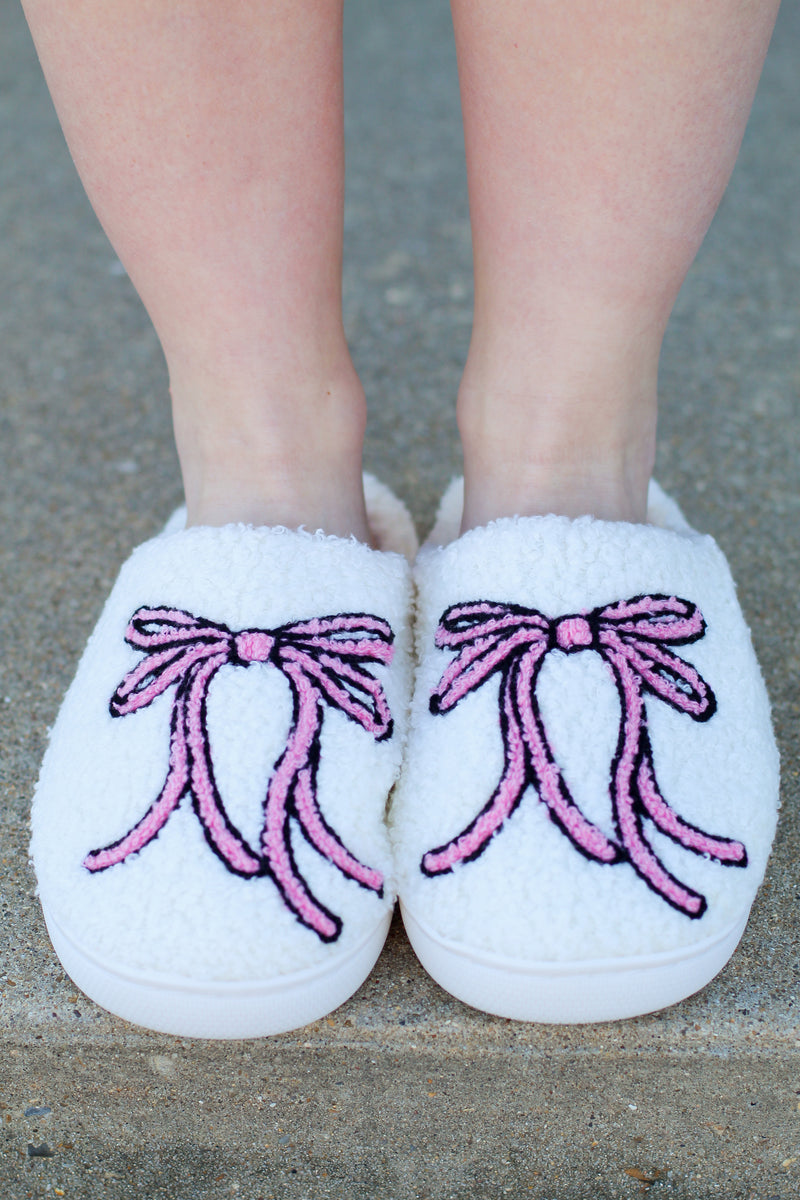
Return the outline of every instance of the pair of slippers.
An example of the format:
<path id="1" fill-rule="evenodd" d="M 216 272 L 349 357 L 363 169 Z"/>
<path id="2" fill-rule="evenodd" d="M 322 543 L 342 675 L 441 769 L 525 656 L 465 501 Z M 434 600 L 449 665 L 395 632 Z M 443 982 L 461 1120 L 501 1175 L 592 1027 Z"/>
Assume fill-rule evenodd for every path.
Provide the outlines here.
<path id="1" fill-rule="evenodd" d="M 32 850 L 48 932 L 67 973 L 98 1004 L 142 1026 L 187 1037 L 255 1037 L 295 1029 L 334 1010 L 365 981 L 384 943 L 397 894 L 410 940 L 424 967 L 446 990 L 479 1009 L 522 1020 L 569 1023 L 617 1019 L 656 1010 L 695 992 L 721 969 L 736 947 L 766 867 L 778 806 L 778 764 L 766 694 L 725 559 L 712 539 L 693 532 L 670 499 L 653 484 L 647 526 L 551 516 L 503 519 L 459 537 L 460 488 L 450 487 L 431 537 L 418 554 L 409 514 L 385 487 L 367 478 L 368 512 L 377 549 L 323 534 L 241 526 L 184 529 L 180 515 L 124 564 L 53 728 L 34 801 Z M 416 590 L 416 650 L 411 642 Z"/>

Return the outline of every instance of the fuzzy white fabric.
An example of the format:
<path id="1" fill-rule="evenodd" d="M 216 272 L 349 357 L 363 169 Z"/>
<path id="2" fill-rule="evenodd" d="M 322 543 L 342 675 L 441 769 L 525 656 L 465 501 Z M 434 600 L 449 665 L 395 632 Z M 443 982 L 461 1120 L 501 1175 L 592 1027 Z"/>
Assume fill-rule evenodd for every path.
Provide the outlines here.
<path id="1" fill-rule="evenodd" d="M 457 537 L 462 495 L 457 481 L 445 496 L 436 525 L 417 562 L 419 663 L 406 759 L 390 815 L 400 897 L 406 909 L 435 934 L 454 943 L 518 960 L 570 963 L 667 952 L 711 939 L 747 914 L 761 882 L 777 821 L 779 768 L 766 692 L 725 558 L 711 537 L 693 532 L 672 500 L 653 484 L 647 526 L 553 516 L 503 519 Z M 423 855 L 460 834 L 486 805 L 504 770 L 497 672 L 445 714 L 430 714 L 429 699 L 455 653 L 434 647 L 434 633 L 444 612 L 454 603 L 489 601 L 522 605 L 551 617 L 583 612 L 645 594 L 675 595 L 698 605 L 707 623 L 703 637 L 674 651 L 697 669 L 716 695 L 717 712 L 703 724 L 648 693 L 645 702 L 655 768 L 663 797 L 684 820 L 709 833 L 745 843 L 748 866 L 724 865 L 677 845 L 645 821 L 645 833 L 669 872 L 707 898 L 708 908 L 700 919 L 691 919 L 656 894 L 627 862 L 606 866 L 583 856 L 551 819 L 532 786 L 478 858 L 456 866 L 451 873 L 428 877 L 419 869 Z M 577 804 L 588 818 L 614 839 L 608 781 L 620 727 L 621 705 L 611 672 L 596 651 L 546 654 L 536 693 L 548 739 Z"/>
<path id="2" fill-rule="evenodd" d="M 394 901 L 392 861 L 385 826 L 386 801 L 401 762 L 411 681 L 410 612 L 411 584 L 407 555 L 414 552 L 413 527 L 404 508 L 379 483 L 367 483 L 377 551 L 357 542 L 321 534 L 244 526 L 184 528 L 179 513 L 162 534 L 138 548 L 123 567 L 83 657 L 51 735 L 34 800 L 31 847 L 45 911 L 86 955 L 116 971 L 159 973 L 194 981 L 263 981 L 325 963 L 331 956 L 346 955 L 387 918 Z M 312 848 L 293 821 L 291 845 L 297 867 L 314 895 L 344 923 L 338 941 L 328 945 L 291 913 L 270 877 L 243 878 L 231 872 L 211 849 L 186 795 L 152 842 L 120 863 L 93 874 L 81 865 L 87 853 L 116 841 L 139 822 L 160 792 L 168 771 L 171 717 L 176 689 L 172 685 L 146 708 L 112 718 L 108 702 L 123 679 L 144 657 L 125 642 L 126 626 L 139 605 L 180 609 L 226 626 L 235 633 L 337 614 L 366 613 L 388 620 L 396 638 L 392 665 L 371 664 L 370 671 L 382 683 L 394 720 L 394 735 L 381 742 L 333 706 L 324 705 L 317 794 L 324 819 L 360 861 L 386 876 L 383 897 L 358 885 Z M 223 665 L 211 683 L 208 696 L 208 733 L 217 784 L 227 812 L 251 846 L 258 846 L 266 788 L 293 719 L 291 693 L 285 674 L 273 664 Z"/>

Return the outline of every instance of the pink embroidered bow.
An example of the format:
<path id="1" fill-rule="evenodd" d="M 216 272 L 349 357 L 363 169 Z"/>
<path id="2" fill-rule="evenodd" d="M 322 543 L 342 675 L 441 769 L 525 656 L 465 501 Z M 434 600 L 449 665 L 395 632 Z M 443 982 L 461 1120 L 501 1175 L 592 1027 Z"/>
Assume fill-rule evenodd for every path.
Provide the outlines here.
<path id="1" fill-rule="evenodd" d="M 676 879 L 659 860 L 646 836 L 642 822 L 648 817 L 659 830 L 684 848 L 727 865 L 747 866 L 747 854 L 742 843 L 710 835 L 682 820 L 662 797 L 657 784 L 643 694 L 650 693 L 701 723 L 709 720 L 717 708 L 714 694 L 696 670 L 667 647 L 692 643 L 704 635 L 705 621 L 696 605 L 675 597 L 648 594 L 583 613 L 550 619 L 536 611 L 509 604 L 478 602 L 453 605 L 444 613 L 436 633 L 436 646 L 459 652 L 444 672 L 430 703 L 431 713 L 446 713 L 496 672 L 500 674 L 500 718 L 505 754 L 504 772 L 492 796 L 473 822 L 451 841 L 424 854 L 422 872 L 431 876 L 448 872 L 457 864 L 477 858 L 520 802 L 526 788 L 532 785 L 548 808 L 551 817 L 578 850 L 591 859 L 608 864 L 628 862 L 648 886 L 679 911 L 699 919 L 707 907 L 705 898 Z M 536 683 L 545 655 L 554 648 L 565 653 L 595 650 L 610 668 L 620 696 L 622 714 L 617 749 L 611 765 L 610 791 L 618 842 L 610 839 L 582 813 L 573 799 L 548 742 L 536 696 Z"/>
<path id="2" fill-rule="evenodd" d="M 169 687 L 177 684 L 172 710 L 168 774 L 161 792 L 143 818 L 121 840 L 87 855 L 83 865 L 91 871 L 102 871 L 141 850 L 158 834 L 187 792 L 209 844 L 230 871 L 245 877 L 270 875 L 290 910 L 325 942 L 337 940 L 343 923 L 312 895 L 294 860 L 290 838 L 290 820 L 295 819 L 310 844 L 346 876 L 382 896 L 383 875 L 357 861 L 326 822 L 317 803 L 316 787 L 324 704 L 337 708 L 380 741 L 391 737 L 392 719 L 381 683 L 371 675 L 365 664 L 392 662 L 394 633 L 385 621 L 366 614 L 345 614 L 302 621 L 270 631 L 247 629 L 236 634 L 223 625 L 175 609 L 142 607 L 135 612 L 126 631 L 126 642 L 146 655 L 125 677 L 109 703 L 112 716 L 123 716 L 149 705 Z M 207 727 L 207 691 L 216 672 L 225 665 L 247 665 L 267 662 L 279 667 L 289 682 L 293 699 L 293 718 L 285 749 L 278 759 L 267 789 L 260 851 L 253 850 L 227 815 L 214 777 Z"/>

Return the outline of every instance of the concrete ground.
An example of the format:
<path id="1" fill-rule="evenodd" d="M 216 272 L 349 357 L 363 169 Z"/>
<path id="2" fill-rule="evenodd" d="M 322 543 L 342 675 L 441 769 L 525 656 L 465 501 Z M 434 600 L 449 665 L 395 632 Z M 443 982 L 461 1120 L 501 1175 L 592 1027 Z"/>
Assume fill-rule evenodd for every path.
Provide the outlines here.
<path id="1" fill-rule="evenodd" d="M 87 204 L 65 150 L 17 3 L 0 0 L 0 374 L 2 563 L 0 693 L 3 718 L 0 892 L 0 1196 L 26 1197 L 319 1198 L 384 1200 L 517 1197 L 547 1200 L 651 1196 L 775 1200 L 800 1196 L 800 1030 L 798 1026 L 798 726 L 800 543 L 799 451 L 800 196 L 800 8 L 785 5 L 734 181 L 676 308 L 663 357 L 660 476 L 697 526 L 716 535 L 730 558 L 770 688 L 783 758 L 784 806 L 774 857 L 741 948 L 727 969 L 703 993 L 662 1014 L 592 1029 L 524 1026 L 482 1015 L 447 997 L 422 973 L 397 926 L 374 975 L 349 1004 L 316 1025 L 271 1041 L 219 1045 L 151 1035 L 108 1016 L 79 994 L 61 970 L 46 937 L 26 857 L 28 805 L 48 726 L 119 564 L 132 546 L 154 531 L 180 496 L 161 356 L 144 314 Z M 367 464 L 405 496 L 422 528 L 431 522 L 435 498 L 459 462 L 452 403 L 468 341 L 471 302 L 470 255 L 455 67 L 445 0 L 347 0 L 349 170 L 345 291 L 348 330 L 371 404 Z"/>

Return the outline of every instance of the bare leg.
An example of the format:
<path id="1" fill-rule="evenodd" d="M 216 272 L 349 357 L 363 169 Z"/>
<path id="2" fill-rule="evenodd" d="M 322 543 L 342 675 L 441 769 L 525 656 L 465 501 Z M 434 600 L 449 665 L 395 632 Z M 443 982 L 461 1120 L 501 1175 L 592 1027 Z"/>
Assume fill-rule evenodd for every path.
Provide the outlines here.
<path id="1" fill-rule="evenodd" d="M 155 324 L 169 367 L 175 427 L 191 523 L 307 524 L 334 533 L 367 537 L 360 470 L 365 412 L 363 393 L 347 350 L 341 320 L 341 264 L 343 177 L 341 46 L 342 0 L 191 0 L 176 6 L 144 0 L 25 0 L 26 12 L 66 135 L 92 202 Z"/>
<path id="2" fill-rule="evenodd" d="M 642 521 L 655 444 L 657 373 L 662 338 L 675 298 L 725 189 L 741 140 L 778 6 L 777 0 L 675 0 L 671 4 L 643 5 L 637 0 L 502 0 L 452 0 L 464 112 L 476 280 L 475 321 L 470 352 L 459 396 L 459 422 L 465 451 L 465 530 L 499 516 L 550 512 Z"/>

